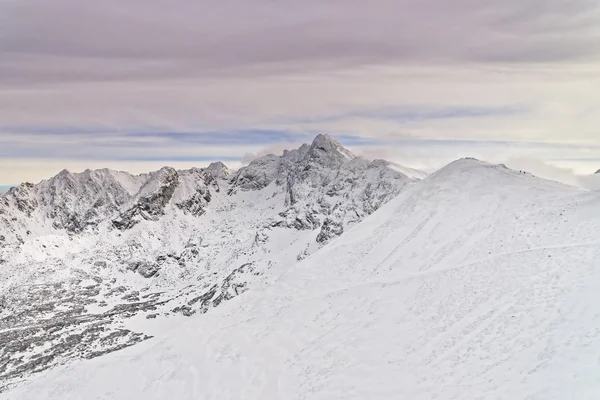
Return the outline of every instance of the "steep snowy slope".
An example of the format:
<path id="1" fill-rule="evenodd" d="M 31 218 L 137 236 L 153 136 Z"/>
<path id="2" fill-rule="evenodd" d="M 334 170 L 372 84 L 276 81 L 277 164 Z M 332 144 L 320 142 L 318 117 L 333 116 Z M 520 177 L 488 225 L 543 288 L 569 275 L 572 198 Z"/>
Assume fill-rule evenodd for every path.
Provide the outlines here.
<path id="1" fill-rule="evenodd" d="M 392 162 L 388 163 L 390 168 L 407 176 L 412 178 L 419 179 L 424 179 L 428 174 L 420 170 L 403 166 L 396 163 L 390 163 Z"/>
<path id="2" fill-rule="evenodd" d="M 486 163 L 467 159 L 455 162 L 409 188 L 343 236 L 296 265 L 276 265 L 279 277 L 262 291 L 253 291 L 202 317 L 194 317 L 177 326 L 163 329 L 157 338 L 127 350 L 46 373 L 32 383 L 0 395 L 1 399 L 309 399 L 597 399 L 600 393 L 598 355 L 600 351 L 600 303 L 597 295 L 600 284 L 600 193 L 586 192 Z"/>
<path id="3" fill-rule="evenodd" d="M 78 358 L 91 358 L 147 340 L 153 331 L 145 325 L 161 324 L 163 319 L 204 313 L 247 291 L 265 284 L 277 276 L 276 266 L 290 266 L 321 248 L 415 182 L 381 160 L 371 162 L 355 157 L 329 136 L 319 134 L 312 143 L 278 156 L 265 156 L 232 174 L 223 163 L 215 163 L 206 168 L 180 171 L 167 167 L 155 172 L 137 177 L 105 170 L 73 174 L 65 172 L 39 185 L 22 185 L 8 195 L 0 214 L 0 232 L 6 233 L 0 251 L 0 388 L 27 379 L 30 374 Z"/>

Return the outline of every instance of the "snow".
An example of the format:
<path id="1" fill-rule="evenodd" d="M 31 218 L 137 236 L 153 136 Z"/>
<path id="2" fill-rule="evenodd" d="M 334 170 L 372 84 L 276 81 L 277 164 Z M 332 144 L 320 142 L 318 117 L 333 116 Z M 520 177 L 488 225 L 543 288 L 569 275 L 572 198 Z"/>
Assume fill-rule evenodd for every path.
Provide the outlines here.
<path id="1" fill-rule="evenodd" d="M 119 352 L 47 371 L 27 384 L 1 394 L 0 399 L 311 399 L 597 399 L 600 395 L 599 361 L 600 345 L 600 304 L 597 292 L 600 285 L 600 192 L 588 192 L 472 159 L 458 160 L 410 187 L 340 237 L 297 264 L 276 263 L 262 287 L 239 296 L 210 313 L 156 327 L 156 338 Z"/>
<path id="2" fill-rule="evenodd" d="M 0 230 L 6 241 L 0 237 L 0 307 L 0 335 L 0 391 L 33 378 L 31 374 L 105 351 L 115 351 L 119 346 L 136 344 L 147 335 L 155 335 L 155 326 L 178 324 L 181 315 L 210 313 L 233 298 L 268 287 L 288 268 L 328 245 L 416 181 L 391 169 L 385 161 L 371 162 L 353 156 L 332 138 L 323 135 L 312 142 L 278 156 L 267 156 L 232 174 L 223 163 L 213 163 L 208 168 L 177 171 L 169 167 L 136 177 L 108 170 L 86 171 L 79 175 L 66 171 L 37 185 L 24 184 L 0 202 Z M 265 159 L 272 168 L 266 171 L 260 167 Z M 113 341 L 107 338 L 114 334 L 120 339 Z"/>
<path id="3" fill-rule="evenodd" d="M 107 170 L 114 178 L 129 194 L 133 196 L 139 191 L 143 184 L 148 178 L 148 174 L 132 175 L 127 172 L 121 171 Z"/>
<path id="4" fill-rule="evenodd" d="M 409 178 L 418 179 L 424 179 L 428 174 L 425 172 L 417 169 L 406 167 L 396 163 L 391 162 L 387 162 L 389 167 L 393 170 L 401 173 L 409 177 Z"/>

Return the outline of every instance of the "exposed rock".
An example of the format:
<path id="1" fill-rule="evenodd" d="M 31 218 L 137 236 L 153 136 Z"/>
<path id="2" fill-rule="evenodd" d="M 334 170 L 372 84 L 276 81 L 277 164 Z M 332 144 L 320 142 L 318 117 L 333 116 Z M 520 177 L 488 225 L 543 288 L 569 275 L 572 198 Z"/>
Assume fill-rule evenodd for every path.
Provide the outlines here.
<path id="1" fill-rule="evenodd" d="M 141 275 L 146 278 L 150 278 L 157 274 L 157 273 L 160 269 L 160 266 L 156 264 L 150 263 L 143 263 L 137 268 L 137 272 Z"/>
<path id="2" fill-rule="evenodd" d="M 236 173 L 232 179 L 232 187 L 247 190 L 263 188 L 275 180 L 277 185 L 282 186 L 286 194 L 285 210 L 279 213 L 280 219 L 272 224 L 273 227 L 284 227 L 301 230 L 318 229 L 325 220 L 328 225 L 321 229 L 317 242 L 324 243 L 343 232 L 343 228 L 346 224 L 357 222 L 373 212 L 400 192 L 400 191 L 413 180 L 389 167 L 389 163 L 383 160 L 377 160 L 370 162 L 355 156 L 334 139 L 327 135 L 318 135 L 310 145 L 304 145 L 295 150 L 285 151 L 281 157 L 269 155 L 256 160 Z"/>
<path id="3" fill-rule="evenodd" d="M 189 198 L 183 201 L 175 204 L 177 207 L 186 213 L 196 216 L 201 216 L 206 212 L 205 208 L 211 199 L 211 194 L 209 189 L 205 187 L 199 187 L 193 195 Z"/>
<path id="4" fill-rule="evenodd" d="M 34 193 L 34 185 L 31 183 L 24 183 L 16 187 L 9 190 L 8 195 L 4 198 L 8 200 L 9 197 L 13 197 L 15 203 L 18 210 L 24 213 L 30 218 L 32 213 L 38 206 L 38 201 Z"/>
<path id="5" fill-rule="evenodd" d="M 212 162 L 206 169 L 205 167 L 205 171 L 209 174 L 215 179 L 225 179 L 229 177 L 232 173 L 232 172 L 224 163 L 220 162 Z"/>
<path id="6" fill-rule="evenodd" d="M 241 169 L 232 177 L 232 193 L 235 188 L 239 188 L 245 190 L 259 190 L 264 188 L 267 186 L 277 178 L 277 171 L 281 161 L 281 158 L 275 155 L 270 154 L 259 158 L 251 162 L 248 166 Z"/>
<path id="7" fill-rule="evenodd" d="M 88 304 L 94 301 L 93 297 L 98 295 L 98 290 L 77 290 L 78 282 L 75 280 L 53 285 L 31 285 L 11 299 L 11 307 L 19 309 L 19 313 L 0 318 L 0 391 L 7 388 L 11 383 L 33 373 L 39 372 L 74 358 L 91 358 L 127 347 L 149 338 L 148 336 L 115 326 L 116 317 L 134 315 L 139 311 L 155 307 L 155 303 L 146 303 L 134 304 L 129 307 L 114 308 L 102 314 L 89 314 L 81 304 Z"/>
<path id="8" fill-rule="evenodd" d="M 333 238 L 341 235 L 344 230 L 343 225 L 339 221 L 337 222 L 329 218 L 327 218 L 324 222 L 318 235 L 317 236 L 316 241 L 321 244 L 325 244 L 326 243 Z"/>
<path id="9" fill-rule="evenodd" d="M 179 178 L 177 171 L 170 167 L 164 167 L 153 175 L 151 179 L 147 181 L 133 200 L 131 205 L 127 207 L 127 209 L 120 213 L 119 217 L 113 220 L 113 226 L 121 230 L 129 229 L 142 220 L 147 220 L 156 221 L 160 216 L 164 215 L 165 208 L 170 201 L 177 186 Z"/>

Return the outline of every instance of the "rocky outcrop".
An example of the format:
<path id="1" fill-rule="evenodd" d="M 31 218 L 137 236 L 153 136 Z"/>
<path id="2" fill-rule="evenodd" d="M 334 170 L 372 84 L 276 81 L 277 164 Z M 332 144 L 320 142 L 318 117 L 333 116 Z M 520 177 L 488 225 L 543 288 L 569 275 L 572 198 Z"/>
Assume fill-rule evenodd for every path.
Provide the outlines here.
<path id="1" fill-rule="evenodd" d="M 170 167 L 164 167 L 153 175 L 144 185 L 139 192 L 125 210 L 121 212 L 119 216 L 113 220 L 113 226 L 121 230 L 129 229 L 142 220 L 156 221 L 160 216 L 164 215 L 165 209 L 171 199 L 179 181 L 179 176 L 176 170 Z"/>
<path id="2" fill-rule="evenodd" d="M 254 268 L 253 263 L 246 263 L 235 269 L 218 284 L 213 285 L 206 291 L 200 295 L 192 298 L 184 305 L 175 308 L 171 311 L 188 316 L 198 313 L 206 313 L 210 308 L 219 306 L 222 302 L 230 300 L 248 290 L 248 286 L 249 276 L 257 276 L 262 275 Z"/>
<path id="3" fill-rule="evenodd" d="M 316 239 L 318 243 L 323 244 L 343 232 L 343 227 L 351 223 L 358 222 L 395 196 L 408 184 L 415 180 L 390 167 L 389 163 L 383 160 L 367 161 L 354 155 L 329 135 L 318 135 L 310 145 L 303 145 L 296 150 L 286 151 L 280 156 L 269 155 L 256 160 L 236 173 L 232 180 L 231 195 L 238 188 L 244 190 L 259 190 L 274 182 L 285 192 L 285 210 L 279 213 L 280 218 L 273 226 L 291 228 L 301 230 L 322 229 Z"/>
<path id="4" fill-rule="evenodd" d="M 180 171 L 180 181 L 177 189 L 175 206 L 186 214 L 198 217 L 204 214 L 208 205 L 213 197 L 212 193 L 220 193 L 220 182 L 228 178 L 231 173 L 223 163 L 212 163 L 207 168 L 203 169 L 194 168 L 187 171 Z"/>
<path id="5" fill-rule="evenodd" d="M 277 178 L 278 170 L 282 158 L 271 154 L 259 158 L 251 162 L 248 166 L 241 169 L 232 176 L 232 185 L 230 194 L 234 193 L 236 189 L 249 190 L 259 190 L 264 188 L 267 186 Z"/>
<path id="6" fill-rule="evenodd" d="M 33 212 L 37 209 L 38 205 L 38 200 L 35 194 L 34 189 L 35 186 L 31 183 L 23 183 L 17 187 L 9 190 L 8 195 L 4 199 L 6 203 L 9 203 L 11 196 L 17 209 L 28 217 L 31 217 Z"/>
<path id="7" fill-rule="evenodd" d="M 344 227 L 340 221 L 336 221 L 330 218 L 326 218 L 316 239 L 317 243 L 324 244 L 332 239 L 341 235 L 344 231 Z"/>
<path id="8" fill-rule="evenodd" d="M 229 178 L 232 172 L 224 163 L 220 162 L 213 162 L 207 167 L 202 170 L 208 175 L 209 175 L 216 180 Z"/>
<path id="9" fill-rule="evenodd" d="M 176 206 L 185 213 L 190 214 L 194 216 L 199 216 L 203 215 L 206 211 L 206 207 L 211 199 L 211 195 L 210 190 L 204 187 L 199 187 L 194 194 L 190 197 L 180 202 L 176 203 Z"/>
<path id="10" fill-rule="evenodd" d="M 128 263 L 127 268 L 132 271 L 137 272 L 145 278 L 150 278 L 156 275 L 160 269 L 160 265 L 157 263 L 145 261 L 132 261 Z"/>

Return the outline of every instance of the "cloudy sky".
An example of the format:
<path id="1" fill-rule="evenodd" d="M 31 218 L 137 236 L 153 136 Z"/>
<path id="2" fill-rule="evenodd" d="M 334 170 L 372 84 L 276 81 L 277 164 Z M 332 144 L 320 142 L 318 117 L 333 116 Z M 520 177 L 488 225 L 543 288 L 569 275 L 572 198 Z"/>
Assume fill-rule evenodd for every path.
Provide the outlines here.
<path id="1" fill-rule="evenodd" d="M 305 142 L 321 131 L 331 134 L 356 153 L 369 158 L 383 158 L 431 171 L 458 157 L 472 156 L 567 181 L 600 168 L 600 3 L 596 0 L 183 0 L 0 0 L 0 187 L 27 180 L 36 182 L 66 168 L 74 171 L 104 167 L 140 172 L 166 165 L 177 167 L 201 166 L 215 159 L 236 167 L 264 151 L 276 151 Z"/>

